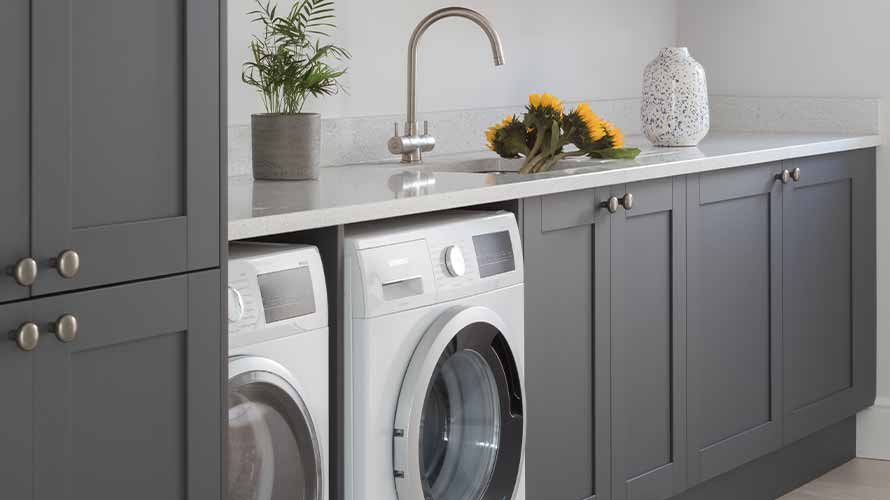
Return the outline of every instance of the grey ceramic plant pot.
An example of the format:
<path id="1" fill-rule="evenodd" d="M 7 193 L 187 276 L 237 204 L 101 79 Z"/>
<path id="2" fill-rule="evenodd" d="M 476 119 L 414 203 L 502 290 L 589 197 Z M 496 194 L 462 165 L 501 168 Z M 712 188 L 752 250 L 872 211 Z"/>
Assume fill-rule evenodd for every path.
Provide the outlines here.
<path id="1" fill-rule="evenodd" d="M 321 155 L 321 114 L 256 114 L 251 116 L 253 175 L 256 180 L 309 180 L 318 178 Z"/>

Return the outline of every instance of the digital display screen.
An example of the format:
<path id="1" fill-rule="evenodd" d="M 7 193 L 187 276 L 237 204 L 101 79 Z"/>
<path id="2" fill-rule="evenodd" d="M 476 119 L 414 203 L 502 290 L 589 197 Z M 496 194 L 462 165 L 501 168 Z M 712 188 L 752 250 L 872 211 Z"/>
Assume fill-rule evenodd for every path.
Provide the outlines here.
<path id="1" fill-rule="evenodd" d="M 475 248 L 480 276 L 484 278 L 515 270 L 515 264 L 512 244 L 509 231 L 502 231 L 499 232 L 473 236 L 473 243 Z"/>
<path id="2" fill-rule="evenodd" d="M 314 313 L 316 311 L 311 274 L 309 268 L 304 266 L 292 269 L 258 275 L 258 281 L 265 317 L 267 324 L 294 318 Z"/>

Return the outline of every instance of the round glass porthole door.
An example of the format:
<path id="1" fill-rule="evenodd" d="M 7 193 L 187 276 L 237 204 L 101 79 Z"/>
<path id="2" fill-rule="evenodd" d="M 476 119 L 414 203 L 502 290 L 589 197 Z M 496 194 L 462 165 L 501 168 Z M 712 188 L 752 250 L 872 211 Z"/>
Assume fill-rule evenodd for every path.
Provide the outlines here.
<path id="1" fill-rule="evenodd" d="M 396 482 L 400 500 L 496 500 L 511 499 L 517 483 L 522 456 L 524 434 L 522 389 L 514 354 L 503 332 L 504 325 L 492 311 L 482 308 L 466 308 L 446 315 L 428 332 L 415 353 L 400 394 L 394 441 L 394 458 Z"/>
<path id="2" fill-rule="evenodd" d="M 228 465 L 228 500 L 321 500 L 323 485 L 320 452 L 314 425 L 303 400 L 284 376 L 284 367 L 263 358 L 241 357 L 231 360 L 228 393 L 228 441 L 227 445 Z"/>

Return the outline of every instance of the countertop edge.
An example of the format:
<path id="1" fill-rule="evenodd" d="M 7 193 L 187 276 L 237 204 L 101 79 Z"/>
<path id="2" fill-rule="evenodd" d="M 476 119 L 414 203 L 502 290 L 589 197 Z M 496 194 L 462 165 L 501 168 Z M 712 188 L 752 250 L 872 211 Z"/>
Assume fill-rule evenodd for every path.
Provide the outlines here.
<path id="1" fill-rule="evenodd" d="M 884 140 L 879 134 L 852 137 L 689 160 L 669 161 L 665 163 L 533 180 L 528 182 L 488 186 L 414 198 L 392 199 L 365 205 L 353 205 L 272 215 L 228 222 L 228 240 L 232 241 L 382 219 L 504 201 L 682 175 L 687 175 L 798 158 L 881 146 Z"/>

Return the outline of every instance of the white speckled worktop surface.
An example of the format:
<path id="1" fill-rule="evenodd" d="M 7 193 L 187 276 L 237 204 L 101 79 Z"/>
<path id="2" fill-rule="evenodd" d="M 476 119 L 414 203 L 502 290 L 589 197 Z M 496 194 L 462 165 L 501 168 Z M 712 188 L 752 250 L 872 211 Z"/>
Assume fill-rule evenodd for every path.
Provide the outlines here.
<path id="1" fill-rule="evenodd" d="M 422 166 L 403 166 L 395 158 L 392 162 L 321 168 L 320 180 L 284 182 L 255 181 L 249 176 L 231 177 L 229 181 L 228 206 L 228 239 L 234 240 L 379 219 L 549 194 L 736 167 L 877 146 L 883 144 L 879 135 L 768 133 L 712 133 L 696 148 L 653 148 L 647 145 L 640 146 L 645 153 L 634 161 L 596 162 L 568 162 L 554 171 L 537 175 L 501 174 L 478 174 L 436 170 L 458 168 L 463 161 L 494 157 L 489 151 L 428 159 Z M 630 137 L 628 145 L 640 145 L 646 143 L 641 137 Z M 422 187 L 403 190 L 404 185 L 418 182 Z"/>

